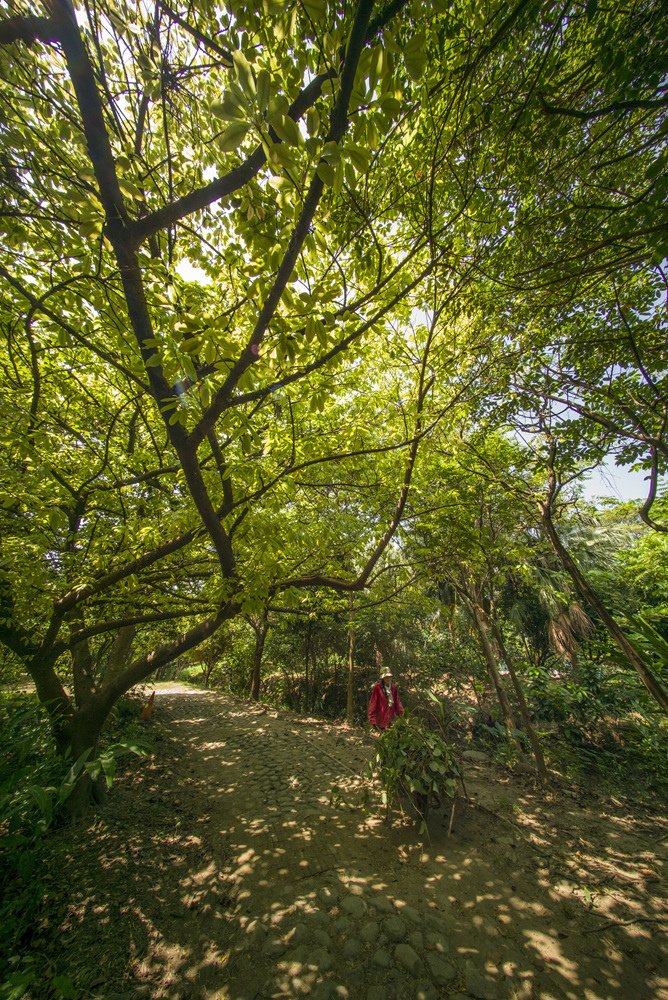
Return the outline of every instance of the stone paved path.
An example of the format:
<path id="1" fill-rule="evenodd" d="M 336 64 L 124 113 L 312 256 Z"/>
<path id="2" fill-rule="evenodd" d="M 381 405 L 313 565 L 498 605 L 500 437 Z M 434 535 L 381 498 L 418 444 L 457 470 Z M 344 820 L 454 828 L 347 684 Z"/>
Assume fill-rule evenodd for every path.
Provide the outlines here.
<path id="1" fill-rule="evenodd" d="M 185 695 L 159 691 L 155 712 L 184 748 L 174 775 L 181 797 L 203 803 L 208 840 L 224 844 L 227 860 L 221 873 L 207 869 L 192 878 L 191 892 L 200 909 L 200 934 L 210 936 L 207 971 L 169 996 L 253 1000 L 305 996 L 346 1000 L 464 1000 L 656 1000 L 667 983 L 661 976 L 659 948 L 651 926 L 639 924 L 625 937 L 626 951 L 613 938 L 592 933 L 592 916 L 564 905 L 548 865 L 504 827 L 472 809 L 462 809 L 451 838 L 437 821 L 430 846 L 421 845 L 414 831 L 403 825 L 388 828 L 375 814 L 345 804 L 359 801 L 360 782 L 356 777 L 371 754 L 371 743 L 362 735 L 277 713 L 256 714 L 245 704 L 202 692 Z M 226 900 L 224 935 L 214 909 Z M 211 881 L 222 880 L 224 893 L 211 897 Z"/>

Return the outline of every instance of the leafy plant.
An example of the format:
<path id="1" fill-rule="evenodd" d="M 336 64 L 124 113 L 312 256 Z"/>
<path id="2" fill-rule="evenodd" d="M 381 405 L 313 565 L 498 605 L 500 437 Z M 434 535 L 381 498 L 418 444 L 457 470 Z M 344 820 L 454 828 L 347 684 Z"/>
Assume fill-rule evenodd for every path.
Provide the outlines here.
<path id="1" fill-rule="evenodd" d="M 376 758 L 372 767 L 382 786 L 382 798 L 388 814 L 395 803 L 402 797 L 408 801 L 419 816 L 422 831 L 426 829 L 426 821 L 431 804 L 456 795 L 457 784 L 461 779 L 461 772 L 452 747 L 443 738 L 440 732 L 429 729 L 416 718 L 407 714 L 395 721 L 391 727 L 383 732 L 378 739 Z"/>
<path id="2" fill-rule="evenodd" d="M 630 638 L 633 643 L 652 664 L 659 674 L 668 674 L 668 642 L 642 614 L 628 616 L 628 622 L 632 629 Z M 626 665 L 620 653 L 617 657 L 618 661 Z"/>
<path id="3" fill-rule="evenodd" d="M 84 771 L 95 781 L 102 779 L 110 788 L 119 758 L 132 753 L 143 755 L 148 751 L 135 737 L 132 724 L 121 736 L 116 729 L 116 740 L 104 747 L 95 758 L 87 752 L 72 763 L 57 756 L 45 712 L 33 694 L 11 693 L 0 696 L 0 729 L 4 752 L 0 770 L 0 958 L 0 1000 L 20 1000 L 35 983 L 44 981 L 23 954 L 29 943 L 42 908 L 45 889 L 43 855 L 47 835 L 62 815 L 63 808 Z M 53 995 L 63 999 L 78 995 L 67 976 L 56 976 L 51 983 Z"/>

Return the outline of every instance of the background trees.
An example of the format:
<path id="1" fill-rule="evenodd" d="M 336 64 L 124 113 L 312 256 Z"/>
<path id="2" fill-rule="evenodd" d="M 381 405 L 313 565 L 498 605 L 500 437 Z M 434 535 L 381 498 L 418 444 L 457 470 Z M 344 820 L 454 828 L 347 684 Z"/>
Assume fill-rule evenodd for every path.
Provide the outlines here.
<path id="1" fill-rule="evenodd" d="M 524 513 L 508 535 L 505 494 L 520 458 L 495 477 L 501 494 L 490 509 L 489 467 L 483 476 L 486 515 L 475 511 L 465 469 L 449 473 L 450 500 L 432 478 L 433 457 L 489 427 L 520 427 L 532 406 L 567 414 L 559 430 L 575 458 L 596 463 L 609 453 L 644 464 L 650 475 L 645 520 L 660 528 L 652 508 L 665 460 L 665 348 L 657 296 L 665 283 L 660 263 L 664 245 L 665 29 L 657 4 L 604 12 L 592 4 L 434 5 L 298 3 L 177 9 L 164 3 L 84 5 L 52 0 L 39 15 L 16 5 L 0 25 L 3 259 L 0 264 L 3 333 L 2 642 L 30 672 L 49 711 L 60 747 L 77 754 L 95 745 L 102 723 L 123 691 L 209 638 L 237 615 L 262 616 L 272 603 L 362 591 L 407 559 L 410 532 L 434 532 L 430 507 L 452 502 L 462 535 L 445 535 L 456 580 L 489 580 L 499 537 L 512 538 L 501 562 L 507 576 L 535 527 Z M 482 539 L 473 528 L 492 513 L 501 533 Z"/>

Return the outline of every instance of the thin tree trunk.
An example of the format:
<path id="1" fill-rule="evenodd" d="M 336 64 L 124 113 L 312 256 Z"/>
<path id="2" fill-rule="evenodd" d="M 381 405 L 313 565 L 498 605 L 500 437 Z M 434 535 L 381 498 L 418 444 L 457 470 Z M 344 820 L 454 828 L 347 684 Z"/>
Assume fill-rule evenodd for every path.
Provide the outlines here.
<path id="1" fill-rule="evenodd" d="M 549 503 L 542 506 L 542 522 L 546 533 L 565 570 L 569 574 L 582 598 L 593 608 L 604 626 L 612 637 L 623 654 L 638 674 L 646 688 L 665 713 L 668 713 L 668 694 L 603 603 L 598 593 L 588 581 L 562 543 L 552 519 Z"/>
<path id="2" fill-rule="evenodd" d="M 470 606 L 475 627 L 477 631 L 489 674 L 494 685 L 509 736 L 515 728 L 512 710 L 498 670 L 492 646 L 489 639 L 487 616 L 483 609 L 472 600 Z"/>
<path id="3" fill-rule="evenodd" d="M 349 725 L 353 725 L 353 702 L 354 680 L 354 667 L 355 639 L 353 613 L 353 598 L 351 594 L 349 607 L 350 611 L 348 634 L 348 658 L 347 687 L 346 720 Z"/>
<path id="4" fill-rule="evenodd" d="M 307 629 L 305 648 L 305 674 L 304 697 L 304 711 L 309 712 L 311 679 L 310 674 L 310 651 L 311 643 L 312 623 L 309 617 Z"/>
<path id="5" fill-rule="evenodd" d="M 540 741 L 531 721 L 528 706 L 522 685 L 517 675 L 513 661 L 509 655 L 499 626 L 493 620 L 492 630 L 497 642 L 502 656 L 507 666 L 508 670 L 518 702 L 522 722 L 531 746 L 536 765 L 536 771 L 538 779 L 542 784 L 547 778 L 547 771 Z"/>
<path id="6" fill-rule="evenodd" d="M 259 697 L 261 682 L 261 670 L 262 660 L 266 637 L 268 629 L 268 612 L 265 608 L 262 618 L 257 622 L 253 622 L 253 626 L 255 633 L 255 648 L 250 690 L 250 698 L 255 701 L 259 701 Z"/>

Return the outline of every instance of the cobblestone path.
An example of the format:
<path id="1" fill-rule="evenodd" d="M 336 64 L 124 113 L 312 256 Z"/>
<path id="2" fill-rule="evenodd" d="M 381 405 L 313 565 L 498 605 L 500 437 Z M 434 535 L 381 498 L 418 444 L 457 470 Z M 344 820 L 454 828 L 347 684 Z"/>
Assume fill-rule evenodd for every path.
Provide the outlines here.
<path id="1" fill-rule="evenodd" d="M 438 822 L 426 847 L 407 826 L 387 827 L 374 812 L 349 805 L 359 801 L 359 778 L 373 749 L 365 736 L 282 713 L 256 712 L 246 704 L 203 692 L 181 695 L 159 692 L 158 713 L 183 748 L 175 776 L 180 795 L 205 803 L 207 838 L 225 845 L 226 862 L 222 871 L 194 874 L 191 890 L 200 907 L 202 933 L 211 935 L 208 975 L 175 995 L 248 1000 L 303 996 L 349 1000 L 469 1000 L 656 1000 L 663 989 L 656 941 L 649 927 L 634 936 L 628 954 L 613 940 L 591 932 L 592 916 L 564 905 L 548 866 L 503 827 L 464 807 L 450 838 Z M 226 952 L 222 955 L 210 909 L 222 899 L 210 901 L 211 878 L 224 883 Z"/>

